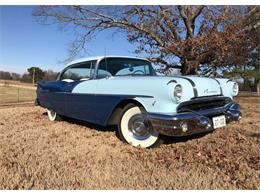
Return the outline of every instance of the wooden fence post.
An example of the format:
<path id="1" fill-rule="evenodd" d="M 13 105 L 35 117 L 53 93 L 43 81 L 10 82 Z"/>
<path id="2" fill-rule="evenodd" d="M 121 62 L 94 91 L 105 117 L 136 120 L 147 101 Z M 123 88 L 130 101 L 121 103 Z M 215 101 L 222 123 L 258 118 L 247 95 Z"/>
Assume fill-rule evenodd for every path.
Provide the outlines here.
<path id="1" fill-rule="evenodd" d="M 19 94 L 20 96 L 19 92 L 19 88 L 17 88 L 18 101 L 19 104 Z"/>
<path id="2" fill-rule="evenodd" d="M 259 97 L 260 95 L 260 81 L 257 85 L 257 93 Z"/>

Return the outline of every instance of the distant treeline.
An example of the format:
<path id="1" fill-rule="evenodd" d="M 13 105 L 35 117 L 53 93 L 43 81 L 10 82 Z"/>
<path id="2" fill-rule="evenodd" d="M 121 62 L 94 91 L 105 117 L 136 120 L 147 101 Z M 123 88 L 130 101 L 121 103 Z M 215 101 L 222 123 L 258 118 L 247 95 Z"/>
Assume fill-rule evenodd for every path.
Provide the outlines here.
<path id="1" fill-rule="evenodd" d="M 24 82 L 29 83 L 33 83 L 33 79 L 34 77 L 34 82 L 37 82 L 43 80 L 47 81 L 56 80 L 58 73 L 51 70 L 42 70 L 38 67 L 32 67 L 27 69 L 27 73 L 21 74 L 5 71 L 1 71 L 0 69 L 0 79 L 7 80 L 11 80 Z"/>

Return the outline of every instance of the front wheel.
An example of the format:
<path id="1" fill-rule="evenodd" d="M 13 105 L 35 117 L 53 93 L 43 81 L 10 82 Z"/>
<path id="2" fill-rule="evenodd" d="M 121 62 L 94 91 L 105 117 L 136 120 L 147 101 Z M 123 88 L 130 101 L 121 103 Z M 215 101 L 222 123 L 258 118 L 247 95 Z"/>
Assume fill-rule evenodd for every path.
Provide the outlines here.
<path id="1" fill-rule="evenodd" d="M 154 147 L 159 145 L 163 142 L 162 141 L 159 137 L 159 133 L 153 130 L 153 129 L 149 122 L 146 118 L 146 114 L 143 108 L 141 107 L 136 106 L 132 105 L 128 105 L 124 110 L 122 114 L 118 129 L 119 131 L 119 137 L 124 141 L 136 147 L 140 147 L 145 148 Z"/>
<path id="2" fill-rule="evenodd" d="M 59 121 L 63 119 L 55 112 L 56 111 L 51 110 L 48 109 L 47 112 L 49 120 L 54 121 Z"/>

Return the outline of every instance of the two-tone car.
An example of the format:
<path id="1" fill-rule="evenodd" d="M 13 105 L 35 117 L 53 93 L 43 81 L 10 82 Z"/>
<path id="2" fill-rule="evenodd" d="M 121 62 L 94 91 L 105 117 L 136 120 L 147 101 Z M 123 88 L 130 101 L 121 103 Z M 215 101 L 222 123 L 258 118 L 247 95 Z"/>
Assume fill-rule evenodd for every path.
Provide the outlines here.
<path id="1" fill-rule="evenodd" d="M 59 74 L 56 81 L 39 82 L 37 86 L 37 93 L 36 104 L 47 109 L 48 116 L 51 121 L 59 120 L 64 116 L 104 126 L 111 125 L 118 125 L 118 135 L 121 140 L 134 146 L 138 146 L 146 148 L 159 145 L 163 140 L 161 135 L 170 136 L 183 136 L 205 132 L 210 132 L 217 128 L 223 127 L 228 123 L 232 121 L 238 121 L 241 117 L 240 106 L 232 100 L 238 93 L 238 84 L 228 79 L 210 78 L 195 76 L 158 76 L 150 61 L 142 58 L 117 56 L 101 56 L 80 59 L 72 62 L 65 67 Z"/>

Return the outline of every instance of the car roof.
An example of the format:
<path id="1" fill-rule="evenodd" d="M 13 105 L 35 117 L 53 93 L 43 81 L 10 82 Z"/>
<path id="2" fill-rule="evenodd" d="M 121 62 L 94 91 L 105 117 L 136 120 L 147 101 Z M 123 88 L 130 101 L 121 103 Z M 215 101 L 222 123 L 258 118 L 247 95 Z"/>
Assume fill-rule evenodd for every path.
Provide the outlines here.
<path id="1" fill-rule="evenodd" d="M 140 58 L 132 56 L 128 56 L 112 55 L 109 55 L 105 56 L 94 56 L 82 58 L 69 62 L 66 66 L 67 66 L 78 63 L 82 62 L 95 60 L 100 61 L 105 58 L 123 58 L 134 59 L 138 59 L 148 61 L 150 61 L 145 58 Z"/>

